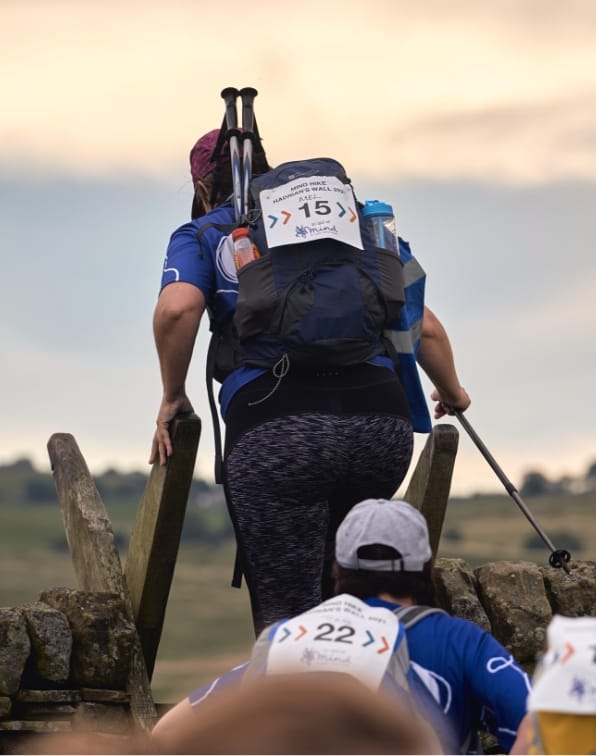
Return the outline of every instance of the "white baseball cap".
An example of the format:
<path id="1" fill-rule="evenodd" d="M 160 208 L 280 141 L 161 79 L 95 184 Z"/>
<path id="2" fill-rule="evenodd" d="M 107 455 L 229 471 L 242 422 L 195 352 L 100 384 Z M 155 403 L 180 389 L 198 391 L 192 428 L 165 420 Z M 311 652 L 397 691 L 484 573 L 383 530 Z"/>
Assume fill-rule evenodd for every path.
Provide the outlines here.
<path id="1" fill-rule="evenodd" d="M 425 564 L 432 556 L 426 520 L 421 512 L 403 500 L 367 499 L 354 506 L 345 517 L 338 529 L 336 536 L 335 558 L 339 565 L 348 569 L 395 572 L 405 571 L 412 572 L 422 571 Z M 357 556 L 360 547 L 374 544 L 391 547 L 399 553 L 399 557 L 384 560 L 364 559 Z"/>

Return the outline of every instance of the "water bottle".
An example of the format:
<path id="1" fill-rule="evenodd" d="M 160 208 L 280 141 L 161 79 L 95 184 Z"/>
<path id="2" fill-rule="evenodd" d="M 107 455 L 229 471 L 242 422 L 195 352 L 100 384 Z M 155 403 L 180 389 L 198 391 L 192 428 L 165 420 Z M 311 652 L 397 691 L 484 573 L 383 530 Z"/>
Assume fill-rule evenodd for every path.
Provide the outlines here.
<path id="1" fill-rule="evenodd" d="M 376 200 L 367 200 L 364 204 L 363 215 L 367 220 L 373 233 L 375 244 L 379 247 L 393 251 L 399 255 L 398 246 L 396 224 L 392 206 L 384 202 Z"/>
<path id="2" fill-rule="evenodd" d="M 250 238 L 248 228 L 244 227 L 240 227 L 232 230 L 233 253 L 235 266 L 237 271 L 248 263 L 260 257 L 259 251 Z"/>

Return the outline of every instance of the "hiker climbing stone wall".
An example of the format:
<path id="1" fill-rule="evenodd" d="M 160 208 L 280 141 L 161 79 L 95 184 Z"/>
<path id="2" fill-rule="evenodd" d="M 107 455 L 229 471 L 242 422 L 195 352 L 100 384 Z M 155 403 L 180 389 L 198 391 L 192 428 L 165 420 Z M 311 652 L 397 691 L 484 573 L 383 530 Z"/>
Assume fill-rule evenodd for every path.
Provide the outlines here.
<path id="1" fill-rule="evenodd" d="M 125 732 L 131 723 L 126 686 L 134 640 L 135 630 L 128 619 L 121 599 L 116 594 L 84 592 L 61 587 L 41 592 L 39 601 L 14 608 L 0 608 L 0 752 L 16 752 L 12 746 L 7 750 L 8 741 L 21 733 L 85 730 L 104 732 Z M 544 645 L 546 628 L 554 613 L 570 616 L 596 616 L 596 562 L 572 562 L 570 578 L 562 571 L 528 562 L 493 562 L 472 570 L 463 559 L 438 558 L 436 566 L 438 596 L 443 607 L 455 615 L 472 621 L 491 632 L 530 673 Z"/>

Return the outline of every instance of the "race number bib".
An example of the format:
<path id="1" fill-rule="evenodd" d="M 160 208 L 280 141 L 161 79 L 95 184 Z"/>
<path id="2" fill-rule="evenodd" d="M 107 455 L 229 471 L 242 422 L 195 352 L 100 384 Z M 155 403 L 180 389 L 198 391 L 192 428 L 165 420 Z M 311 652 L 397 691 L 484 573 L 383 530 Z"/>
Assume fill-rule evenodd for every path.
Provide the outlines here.
<path id="1" fill-rule="evenodd" d="M 373 689 L 378 689 L 391 657 L 400 629 L 397 617 L 388 608 L 370 607 L 358 599 L 347 594 L 342 594 L 323 603 L 311 610 L 280 624 L 273 636 L 267 661 L 267 674 L 319 671 L 345 672 L 359 679 Z"/>
<path id="2" fill-rule="evenodd" d="M 539 663 L 533 682 L 533 688 L 528 699 L 528 710 L 533 711 L 545 711 L 596 716 L 596 617 L 582 617 L 572 618 L 555 615 L 547 631 L 548 649 Z"/>
<path id="3" fill-rule="evenodd" d="M 351 187 L 336 177 L 320 176 L 298 178 L 273 189 L 265 189 L 259 193 L 268 248 L 274 248 L 282 245 L 302 243 L 322 238 L 336 239 L 358 249 L 363 249 L 358 215 L 356 211 L 355 200 Z"/>

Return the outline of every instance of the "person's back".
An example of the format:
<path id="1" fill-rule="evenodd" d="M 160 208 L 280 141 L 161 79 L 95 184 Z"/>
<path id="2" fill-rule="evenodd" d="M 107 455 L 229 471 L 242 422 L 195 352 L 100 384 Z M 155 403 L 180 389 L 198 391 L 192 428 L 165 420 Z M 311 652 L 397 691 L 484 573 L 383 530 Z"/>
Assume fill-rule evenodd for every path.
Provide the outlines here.
<path id="1" fill-rule="evenodd" d="M 189 699 L 192 709 L 184 702 L 166 715 L 155 728 L 153 741 L 167 749 L 175 742 L 181 727 L 198 720 L 191 715 L 193 711 L 205 721 L 205 705 L 210 706 L 212 701 L 224 701 L 237 691 L 244 691 L 246 696 L 252 696 L 265 679 L 294 679 L 298 690 L 309 690 L 314 684 L 325 703 L 320 713 L 327 723 L 328 734 L 319 742 L 324 749 L 339 736 L 340 728 L 334 733 L 334 713 L 342 710 L 343 700 L 334 689 L 334 680 L 340 681 L 344 689 L 357 691 L 354 681 L 367 692 L 361 701 L 365 712 L 368 698 L 378 700 L 386 710 L 390 708 L 396 727 L 402 721 L 409 721 L 412 733 L 431 731 L 438 750 L 440 740 L 446 753 L 455 742 L 433 697 L 410 664 L 404 627 L 393 612 L 383 607 L 372 607 L 351 596 L 340 595 L 326 601 L 311 610 L 265 629 L 254 644 L 250 662 L 215 684 L 192 693 Z M 281 721 L 298 719 L 295 702 L 288 706 L 283 700 L 275 700 L 275 716 Z M 349 727 L 342 727 L 344 733 L 340 742 L 350 743 Z M 351 752 L 359 746 L 355 743 L 341 747 L 340 752 Z M 321 690 L 329 690 L 333 695 L 329 698 L 322 694 Z M 304 743 L 308 746 L 309 736 L 305 736 Z M 272 682 L 270 688 L 276 690 L 276 684 Z M 377 740 L 373 735 L 372 748 Z"/>
<path id="2" fill-rule="evenodd" d="M 479 729 L 492 733 L 506 752 L 512 747 L 517 729 L 525 711 L 530 687 L 528 676 L 507 650 L 491 635 L 472 622 L 440 612 L 427 615 L 407 631 L 408 645 L 415 670 L 432 692 L 455 732 L 460 753 L 476 748 L 476 736 Z M 369 598 L 366 602 L 373 606 L 383 606 L 389 609 L 399 607 L 400 602 Z"/>
<path id="3" fill-rule="evenodd" d="M 398 370 L 385 330 L 402 294 L 379 260 L 383 259 L 395 273 L 403 262 L 366 248 L 367 228 L 350 184 L 327 168 L 321 173 L 306 175 L 300 189 L 290 175 L 274 196 L 282 202 L 284 187 L 307 194 L 290 223 L 277 222 L 292 238 L 291 257 L 297 259 L 298 279 L 281 289 L 273 274 L 264 279 L 256 300 L 271 301 L 271 307 L 256 312 L 245 338 L 247 348 L 268 346 L 270 339 L 294 333 L 294 317 L 301 337 L 311 328 L 316 341 L 325 322 L 327 300 L 342 302 L 343 286 L 336 281 L 341 259 L 343 280 L 356 294 L 348 300 L 368 303 L 364 317 L 360 308 L 347 324 L 372 326 L 372 349 L 322 365 L 283 356 L 272 365 L 253 352 L 232 354 L 231 371 L 220 370 L 219 412 L 226 425 L 222 480 L 239 548 L 241 565 L 249 590 L 256 634 L 278 619 L 298 614 L 333 594 L 330 573 L 336 529 L 352 506 L 366 497 L 391 497 L 407 474 L 413 451 L 413 418 L 426 418 L 425 433 L 432 427 L 423 394 L 414 413 L 411 387 L 420 383 L 401 380 L 407 368 L 418 377 L 412 356 Z M 173 449 L 169 429 L 175 415 L 193 410 L 186 392 L 186 379 L 202 314 L 208 310 L 214 332 L 238 331 L 236 318 L 244 297 L 242 281 L 270 265 L 266 254 L 237 271 L 229 235 L 233 224 L 220 223 L 214 207 L 230 218 L 232 206 L 226 205 L 231 187 L 230 154 L 225 140 L 237 138 L 237 130 L 206 133 L 191 151 L 191 169 L 194 183 L 193 220 L 209 215 L 205 222 L 184 225 L 170 237 L 154 319 L 154 332 L 164 389 L 149 461 L 165 464 Z M 416 268 L 417 309 L 409 327 L 411 350 L 435 385 L 435 418 L 445 413 L 447 405 L 464 411 L 471 401 L 459 381 L 446 332 L 424 302 L 424 270 Z M 254 174 L 270 176 L 260 141 L 243 132 L 254 148 Z M 325 235 L 348 219 L 342 238 L 323 243 Z M 287 315 L 278 334 L 272 323 L 281 312 Z M 339 190 L 341 201 L 331 203 L 329 187 Z M 314 211 L 306 225 L 298 216 L 312 207 Z M 312 234 L 322 236 L 320 247 L 313 241 L 300 241 Z M 333 343 L 344 320 L 334 319 Z M 325 265 L 319 270 L 315 260 L 319 248 Z M 408 248 L 407 270 L 414 270 Z M 365 248 L 367 266 L 358 262 Z M 258 194 L 262 206 L 268 189 Z M 318 274 L 329 276 L 321 287 Z M 312 324 L 307 316 L 314 303 Z"/>
<path id="4" fill-rule="evenodd" d="M 401 627 L 401 646 L 394 644 L 391 662 L 387 664 L 379 687 L 396 701 L 403 700 L 404 689 L 440 735 L 445 752 L 474 752 L 478 746 L 478 730 L 492 732 L 507 753 L 513 744 L 517 727 L 524 714 L 530 686 L 528 676 L 511 655 L 493 636 L 469 621 L 455 617 L 433 607 L 403 603 L 386 598 L 366 597 L 363 603 L 373 610 L 385 609 L 401 618 L 413 613 L 414 619 Z M 255 644 L 250 663 L 242 672 L 244 682 L 274 669 L 274 663 L 287 665 L 286 669 L 316 666 L 315 656 L 319 651 L 307 621 L 309 615 L 317 620 L 320 631 L 332 635 L 341 617 L 337 608 L 342 602 L 354 605 L 361 604 L 354 596 L 342 593 L 309 612 L 287 622 L 282 621 L 264 631 Z M 338 653 L 332 660 L 332 664 L 346 664 L 346 654 Z M 373 630 L 376 640 L 382 634 L 373 621 L 367 626 Z M 277 659 L 271 663 L 271 650 L 277 651 Z M 374 658 L 369 667 L 368 674 L 374 674 Z M 356 676 L 365 679 L 367 675 L 362 669 Z M 344 633 L 355 624 L 343 625 Z M 416 617 L 415 609 L 420 609 L 420 616 Z M 287 647 L 290 655 L 282 653 Z M 405 657 L 398 654 L 405 650 Z"/>
<path id="5" fill-rule="evenodd" d="M 479 728 L 490 730 L 507 752 L 512 746 L 518 726 L 526 711 L 526 700 L 530 687 L 527 676 L 508 651 L 491 635 L 473 623 L 438 610 L 428 614 L 406 630 L 410 656 L 418 673 L 433 691 L 457 738 L 458 751 L 464 753 L 475 747 L 476 734 Z M 426 521 L 420 512 L 404 501 L 367 500 L 355 506 L 339 528 L 336 541 L 335 592 L 347 592 L 364 599 L 367 604 L 398 610 L 401 606 L 436 605 L 433 577 L 432 558 Z"/>
<path id="6" fill-rule="evenodd" d="M 442 737 L 445 753 L 474 752 L 478 729 L 486 729 L 496 735 L 504 751 L 509 751 L 526 710 L 526 699 L 530 688 L 527 676 L 505 648 L 491 635 L 469 621 L 450 616 L 436 607 L 433 583 L 432 557 L 425 520 L 419 512 L 404 501 L 367 500 L 353 507 L 338 530 L 334 571 L 336 595 L 347 594 L 358 605 L 358 598 L 368 606 L 396 613 L 404 627 L 411 665 L 427 696 L 433 696 L 433 725 Z M 249 663 L 238 667 L 210 684 L 194 691 L 158 724 L 158 730 L 175 729 L 177 720 L 189 717 L 207 700 L 241 684 Z M 266 674 L 266 660 L 275 638 L 283 646 L 290 639 L 298 637 L 298 643 L 306 638 L 301 628 L 309 628 L 297 618 L 288 623 L 280 622 L 263 632 L 257 644 L 251 674 Z M 399 687 L 389 673 L 382 681 L 382 690 L 397 692 L 396 701 L 400 698 Z M 300 664 L 316 657 L 321 641 L 313 641 Z M 329 626 L 334 622 L 330 619 L 320 631 L 330 633 L 325 637 L 335 637 Z M 430 610 L 420 614 L 413 611 L 417 604 Z M 326 606 L 321 604 L 321 616 L 325 617 Z"/>

